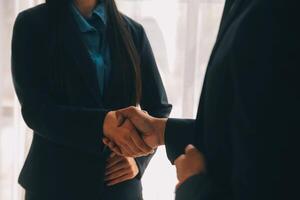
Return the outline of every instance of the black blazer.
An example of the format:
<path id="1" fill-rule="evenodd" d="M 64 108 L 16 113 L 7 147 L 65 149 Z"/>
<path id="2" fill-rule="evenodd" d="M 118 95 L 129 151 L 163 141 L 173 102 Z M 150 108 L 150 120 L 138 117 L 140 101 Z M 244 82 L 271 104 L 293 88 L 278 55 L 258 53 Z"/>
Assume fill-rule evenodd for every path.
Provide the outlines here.
<path id="1" fill-rule="evenodd" d="M 103 178 L 106 157 L 103 153 L 102 134 L 102 126 L 105 116 L 108 111 L 131 105 L 126 100 L 126 96 L 116 98 L 110 94 L 110 81 L 105 91 L 104 98 L 100 98 L 95 68 L 83 44 L 74 20 L 69 11 L 61 22 L 62 26 L 59 39 L 53 29 L 49 15 L 49 8 L 45 3 L 19 14 L 16 20 L 13 33 L 12 50 L 12 72 L 15 89 L 21 104 L 23 117 L 26 123 L 34 132 L 33 140 L 30 151 L 20 175 L 19 182 L 26 190 L 36 194 L 58 200 L 75 199 L 87 199 L 91 200 L 108 199 L 126 199 L 130 200 L 140 198 L 142 192 L 140 179 L 152 156 L 136 158 L 140 171 L 139 177 L 112 187 L 104 187 Z M 131 33 L 141 60 L 141 69 L 143 85 L 141 108 L 158 117 L 167 117 L 171 110 L 171 106 L 168 102 L 161 78 L 157 68 L 149 42 L 141 25 L 124 16 L 125 21 Z M 117 72 L 117 66 L 112 66 L 112 78 Z M 52 53 L 57 45 L 61 47 L 55 49 L 59 54 Z"/>
<path id="2" fill-rule="evenodd" d="M 299 199 L 299 193 L 296 188 L 299 184 L 299 165 L 295 158 L 299 156 L 299 150 L 297 136 L 300 132 L 299 127 L 299 63 L 299 31 L 295 21 L 299 20 L 298 12 L 287 7 L 293 5 L 290 1 L 285 2 L 273 0 L 237 0 L 233 1 L 227 1 L 218 37 L 210 59 L 203 88 L 196 120 L 168 119 L 165 136 L 167 153 L 171 163 L 184 151 L 184 147 L 190 143 L 195 144 L 206 156 L 207 172 L 193 177 L 186 181 L 177 191 L 176 199 L 181 200 L 238 200 Z"/>

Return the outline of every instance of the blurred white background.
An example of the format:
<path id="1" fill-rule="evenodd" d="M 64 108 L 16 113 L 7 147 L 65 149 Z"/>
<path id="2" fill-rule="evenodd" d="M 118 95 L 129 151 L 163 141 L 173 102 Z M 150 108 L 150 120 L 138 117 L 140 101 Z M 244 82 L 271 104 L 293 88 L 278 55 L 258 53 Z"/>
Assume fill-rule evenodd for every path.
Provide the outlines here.
<path id="1" fill-rule="evenodd" d="M 173 105 L 172 117 L 179 117 L 192 118 L 195 116 L 207 63 L 216 37 L 225 0 L 116 0 L 121 11 L 142 24 L 146 31 L 150 40 L 167 92 L 170 101 Z M 0 200 L 23 200 L 23 189 L 17 183 L 17 178 L 27 153 L 31 140 L 31 131 L 27 129 L 22 120 L 19 110 L 19 105 L 14 94 L 10 73 L 10 48 L 12 31 L 12 27 L 16 16 L 20 11 L 43 2 L 43 0 L 0 0 Z M 176 183 L 176 176 L 174 167 L 172 167 L 167 159 L 164 148 L 160 148 L 151 162 L 143 178 L 144 196 L 145 200 L 170 200 L 174 199 L 174 190 Z"/>

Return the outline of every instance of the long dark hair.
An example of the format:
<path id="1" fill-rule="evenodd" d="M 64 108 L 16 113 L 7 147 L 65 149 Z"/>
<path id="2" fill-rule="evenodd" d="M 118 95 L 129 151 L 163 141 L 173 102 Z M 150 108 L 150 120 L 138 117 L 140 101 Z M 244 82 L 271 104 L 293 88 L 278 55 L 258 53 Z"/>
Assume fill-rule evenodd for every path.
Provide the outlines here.
<path id="1" fill-rule="evenodd" d="M 141 99 L 142 89 L 141 71 L 140 66 L 140 61 L 132 36 L 125 22 L 124 16 L 120 13 L 116 5 L 115 0 L 103 0 L 105 5 L 106 11 L 108 18 L 108 25 L 107 34 L 110 46 L 112 56 L 111 54 L 112 65 L 118 67 L 114 73 L 115 77 L 112 77 L 112 87 L 110 87 L 111 93 L 110 91 L 111 101 L 113 98 L 116 102 L 120 98 L 127 99 L 126 104 L 135 105 L 139 104 Z M 50 15 L 56 23 L 59 23 L 60 19 L 64 14 L 69 4 L 73 0 L 45 0 L 50 9 Z M 120 107 L 125 105 L 119 104 Z"/>

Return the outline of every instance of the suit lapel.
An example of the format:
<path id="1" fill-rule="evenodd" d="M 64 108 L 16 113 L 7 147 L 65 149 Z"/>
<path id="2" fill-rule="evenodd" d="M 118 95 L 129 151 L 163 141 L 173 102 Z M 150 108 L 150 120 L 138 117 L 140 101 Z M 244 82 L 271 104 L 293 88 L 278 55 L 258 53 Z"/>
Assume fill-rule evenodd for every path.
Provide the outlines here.
<path id="1" fill-rule="evenodd" d="M 239 13 L 239 9 L 245 0 L 226 0 L 223 13 L 217 38 L 211 54 L 210 59 L 208 65 L 207 72 L 210 67 L 211 63 L 214 58 L 215 53 L 219 46 L 220 42 L 223 38 L 228 28 L 234 20 L 234 19 L 237 15 Z"/>
<path id="2" fill-rule="evenodd" d="M 221 26 L 222 28 L 229 14 L 232 10 L 233 6 L 236 1 L 237 0 L 226 0 L 223 12 L 222 21 L 221 19 L 220 29 L 222 29 Z"/>
<path id="3" fill-rule="evenodd" d="M 225 5 L 223 17 L 222 22 L 220 27 L 219 36 L 218 40 L 222 39 L 223 36 L 227 29 L 233 21 L 236 16 L 239 12 L 240 11 L 240 7 L 244 1 L 245 0 L 229 0 L 227 4 L 227 0 Z"/>
<path id="4" fill-rule="evenodd" d="M 88 51 L 83 42 L 75 21 L 72 16 L 72 14 L 69 10 L 66 16 L 65 22 L 62 28 L 63 32 L 63 43 L 64 43 L 63 47 L 68 55 L 76 62 L 76 66 L 82 74 L 83 78 L 88 90 L 90 90 L 91 93 L 96 102 L 97 105 L 101 105 L 102 101 L 100 93 L 100 89 L 98 83 L 96 68 L 88 53 Z"/>
<path id="5" fill-rule="evenodd" d="M 219 31 L 216 42 L 213 49 L 211 56 L 210 61 L 214 59 L 213 58 L 217 49 L 218 49 L 219 44 L 222 39 L 228 28 L 231 24 L 236 16 L 239 12 L 241 10 L 239 10 L 244 0 L 226 0 L 222 18 L 220 26 Z M 210 65 L 209 63 L 208 68 Z"/>

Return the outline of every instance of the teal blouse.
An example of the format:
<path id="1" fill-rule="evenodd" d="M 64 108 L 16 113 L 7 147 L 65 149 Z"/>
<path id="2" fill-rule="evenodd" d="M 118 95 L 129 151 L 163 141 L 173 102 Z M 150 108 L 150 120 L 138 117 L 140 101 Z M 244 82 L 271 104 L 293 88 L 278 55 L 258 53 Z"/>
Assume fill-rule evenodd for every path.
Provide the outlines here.
<path id="1" fill-rule="evenodd" d="M 75 19 L 78 25 L 84 43 L 87 49 L 91 59 L 95 65 L 97 73 L 98 80 L 101 96 L 102 96 L 106 84 L 109 77 L 110 67 L 110 54 L 108 40 L 107 42 L 106 38 L 107 18 L 105 10 L 104 4 L 100 2 L 95 8 L 92 13 L 92 14 L 89 18 L 85 18 L 74 4 L 71 4 L 71 9 Z"/>

